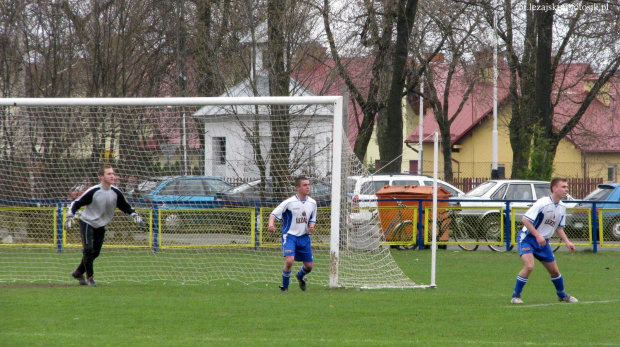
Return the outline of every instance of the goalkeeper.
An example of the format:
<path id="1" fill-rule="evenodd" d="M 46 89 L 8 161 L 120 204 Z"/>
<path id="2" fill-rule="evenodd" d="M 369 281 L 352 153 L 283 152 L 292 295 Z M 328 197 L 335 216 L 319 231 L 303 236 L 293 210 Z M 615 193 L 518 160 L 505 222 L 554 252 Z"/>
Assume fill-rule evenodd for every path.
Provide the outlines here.
<path id="1" fill-rule="evenodd" d="M 67 230 L 72 227 L 74 214 L 83 206 L 85 206 L 84 212 L 81 214 L 79 222 L 83 249 L 82 261 L 72 275 L 81 285 L 97 286 L 94 277 L 93 262 L 99 255 L 103 244 L 105 233 L 105 226 L 111 221 L 114 216 L 116 208 L 131 216 L 135 222 L 144 227 L 142 219 L 129 204 L 122 193 L 117 187 L 113 186 L 115 176 L 113 167 L 108 164 L 99 169 L 99 176 L 100 184 L 91 187 L 72 203 L 66 217 L 65 226 Z M 87 279 L 83 278 L 86 273 Z"/>
<path id="2" fill-rule="evenodd" d="M 285 263 L 282 272 L 282 285 L 279 291 L 287 293 L 294 261 L 302 261 L 303 265 L 296 275 L 296 278 L 302 291 L 306 291 L 306 281 L 304 277 L 306 274 L 310 273 L 313 268 L 313 258 L 311 246 L 310 235 L 314 231 L 317 215 L 317 205 L 315 200 L 310 197 L 310 182 L 305 176 L 300 176 L 295 179 L 296 194 L 284 201 L 273 210 L 269 218 L 268 230 L 272 232 L 276 230 L 274 225 L 275 219 L 282 220 L 282 246 Z"/>

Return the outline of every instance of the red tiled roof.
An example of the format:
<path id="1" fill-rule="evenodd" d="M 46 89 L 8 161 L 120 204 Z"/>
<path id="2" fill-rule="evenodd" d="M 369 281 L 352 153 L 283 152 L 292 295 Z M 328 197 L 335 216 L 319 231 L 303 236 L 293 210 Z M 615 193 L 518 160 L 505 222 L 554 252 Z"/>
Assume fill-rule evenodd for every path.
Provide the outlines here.
<path id="1" fill-rule="evenodd" d="M 592 102 L 584 114 L 580 122 L 566 138 L 582 151 L 587 152 L 620 152 L 620 127 L 618 115 L 620 108 L 618 93 L 620 85 L 617 79 L 611 82 L 609 106 L 597 99 Z M 562 90 L 561 96 L 555 107 L 554 126 L 558 129 L 565 124 L 572 115 L 578 110 L 588 91 L 584 88 L 584 84 L 596 81 L 598 75 L 593 73 L 589 64 L 585 63 L 561 64 L 557 72 L 556 85 L 553 98 L 557 97 L 558 90 Z M 452 143 L 456 142 L 487 117 L 492 116 L 493 106 L 493 87 L 492 82 L 479 82 L 476 86 L 463 108 L 451 126 L 451 135 Z M 456 78 L 453 82 L 449 99 L 449 116 L 454 113 L 461 101 L 466 87 L 463 78 Z M 500 69 L 498 79 L 498 105 L 503 106 L 509 105 L 508 85 L 509 81 L 509 72 L 505 69 Z M 423 127 L 425 142 L 432 142 L 430 135 L 439 129 L 432 110 L 424 116 Z M 417 126 L 404 142 L 417 143 L 419 130 Z M 447 69 L 445 65 L 437 64 L 433 66 L 437 74 L 445 75 Z M 436 85 L 438 94 L 442 96 L 444 85 Z"/>
<path id="2" fill-rule="evenodd" d="M 493 110 L 493 82 L 491 80 L 477 83 L 468 98 L 456 119 L 452 123 L 450 135 L 452 143 L 456 142 L 487 117 L 492 116 Z M 448 117 L 452 117 L 461 103 L 467 87 L 467 80 L 461 71 L 457 71 L 451 83 L 450 94 L 448 100 Z M 433 111 L 429 111 L 424 117 L 423 124 L 423 136 L 424 142 L 432 142 L 432 134 L 439 131 L 438 125 Z M 443 101 L 443 92 L 445 88 L 445 83 L 440 83 L 437 81 L 444 81 L 447 75 L 448 63 L 436 63 L 431 65 L 436 74 L 435 85 L 440 101 Z M 509 77 L 509 72 L 505 69 L 498 70 L 498 105 L 505 103 L 508 97 Z M 419 125 L 412 132 L 405 141 L 407 143 L 419 143 Z"/>
<path id="3" fill-rule="evenodd" d="M 339 76 L 335 68 L 335 63 L 333 59 L 329 58 L 316 64 L 310 64 L 294 73 L 293 78 L 317 95 L 342 95 L 345 88 L 344 80 Z M 374 61 L 374 57 L 356 57 L 342 59 L 342 64 L 344 65 L 354 84 L 362 95 L 366 96 L 370 80 L 370 73 L 372 65 Z M 358 135 L 358 129 L 363 119 L 363 114 L 359 105 L 351 96 L 348 105 L 348 137 L 350 145 L 353 146 Z"/>

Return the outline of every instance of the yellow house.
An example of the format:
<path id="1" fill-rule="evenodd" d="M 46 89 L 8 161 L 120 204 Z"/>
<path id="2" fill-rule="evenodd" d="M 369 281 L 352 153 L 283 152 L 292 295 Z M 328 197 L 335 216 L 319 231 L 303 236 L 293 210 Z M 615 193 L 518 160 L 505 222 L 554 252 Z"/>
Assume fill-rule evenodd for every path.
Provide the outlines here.
<path id="1" fill-rule="evenodd" d="M 418 154 L 417 150 L 418 144 L 413 145 L 405 143 L 403 147 L 401 170 L 401 172 L 414 174 L 417 173 L 418 159 Z M 403 139 L 407 139 L 410 133 L 417 127 L 419 120 L 418 114 L 412 109 L 412 105 L 407 100 L 407 98 L 403 98 L 402 102 L 403 112 Z M 378 169 L 380 168 L 380 161 L 379 148 L 376 130 L 376 124 L 368 145 L 366 155 L 364 159 L 364 164 Z"/>
<path id="2" fill-rule="evenodd" d="M 607 85 L 587 109 L 574 131 L 561 140 L 556 152 L 553 175 L 575 178 L 599 178 L 606 182 L 618 182 L 617 169 L 620 164 L 620 103 L 618 97 L 620 83 L 616 80 Z M 478 83 L 451 126 L 451 137 L 453 176 L 457 178 L 487 178 L 491 177 L 493 114 L 493 99 L 492 82 L 483 80 Z M 575 114 L 598 75 L 593 73 L 589 64 L 570 64 L 557 68 L 563 71 L 563 91 L 555 108 L 554 121 L 557 127 L 565 124 L 569 117 Z M 501 69 L 498 81 L 498 164 L 501 177 L 509 178 L 512 170 L 512 158 L 513 150 L 510 145 L 508 126 L 511 116 L 511 107 L 507 88 L 508 72 Z M 423 170 L 426 174 L 432 173 L 433 163 L 433 146 L 432 139 L 426 139 L 424 143 Z M 425 115 L 423 125 L 425 139 L 438 129 L 433 113 L 430 108 Z M 449 114 L 453 115 L 462 99 L 464 89 L 452 86 L 455 92 L 451 92 L 449 99 Z M 418 128 L 416 127 L 406 139 L 406 144 L 418 144 Z M 439 173 L 443 177 L 443 155 L 439 153 Z"/>

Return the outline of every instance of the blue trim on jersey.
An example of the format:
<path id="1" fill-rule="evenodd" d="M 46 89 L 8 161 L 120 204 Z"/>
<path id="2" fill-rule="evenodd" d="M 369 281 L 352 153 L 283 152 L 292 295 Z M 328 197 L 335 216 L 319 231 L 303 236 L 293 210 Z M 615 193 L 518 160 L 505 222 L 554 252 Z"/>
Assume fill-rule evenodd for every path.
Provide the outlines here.
<path id="1" fill-rule="evenodd" d="M 541 212 L 539 212 L 535 220 L 533 223 L 535 229 L 539 229 L 538 228 L 542 223 L 544 218 L 544 214 Z"/>
<path id="2" fill-rule="evenodd" d="M 291 211 L 287 209 L 287 210 L 283 212 L 282 217 L 282 225 L 281 229 L 283 233 L 288 233 L 288 232 L 290 229 L 292 222 L 292 213 Z"/>

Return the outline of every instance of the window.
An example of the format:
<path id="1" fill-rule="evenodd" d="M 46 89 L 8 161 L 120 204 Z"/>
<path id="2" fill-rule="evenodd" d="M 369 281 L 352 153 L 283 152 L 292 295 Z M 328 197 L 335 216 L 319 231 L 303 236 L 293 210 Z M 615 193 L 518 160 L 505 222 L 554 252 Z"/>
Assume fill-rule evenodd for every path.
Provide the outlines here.
<path id="1" fill-rule="evenodd" d="M 465 194 L 466 196 L 473 197 L 481 197 L 486 193 L 494 186 L 498 183 L 490 181 L 489 181 L 482 183 L 470 191 Z"/>
<path id="2" fill-rule="evenodd" d="M 506 184 L 505 184 L 500 187 L 497 190 L 491 197 L 492 200 L 500 200 L 504 199 L 504 195 L 507 189 L 508 185 Z"/>
<path id="3" fill-rule="evenodd" d="M 389 181 L 371 181 L 367 182 L 363 182 L 361 189 L 361 194 L 364 195 L 374 195 L 378 190 L 382 188 L 386 185 L 389 184 Z"/>
<path id="4" fill-rule="evenodd" d="M 545 196 L 547 196 L 551 194 L 550 188 L 549 184 L 536 184 L 535 183 L 534 188 L 536 194 L 536 198 L 539 199 Z"/>
<path id="5" fill-rule="evenodd" d="M 419 186 L 420 184 L 420 182 L 419 181 L 409 180 L 394 180 L 392 183 L 392 185 L 404 185 Z"/>
<path id="6" fill-rule="evenodd" d="M 214 164 L 221 165 L 225 165 L 226 163 L 226 137 L 213 137 L 213 156 Z"/>
<path id="7" fill-rule="evenodd" d="M 203 183 L 201 180 L 180 180 L 178 183 L 177 192 L 178 193 L 174 195 L 187 196 L 204 196 L 205 194 Z"/>
<path id="8" fill-rule="evenodd" d="M 614 166 L 608 166 L 608 171 L 607 178 L 608 182 L 616 182 L 616 167 Z"/>
<path id="9" fill-rule="evenodd" d="M 330 194 L 331 192 L 331 186 L 328 185 L 322 182 L 316 181 L 311 181 L 312 186 L 311 187 L 311 194 L 314 195 L 321 195 L 325 196 Z"/>
<path id="10" fill-rule="evenodd" d="M 458 191 L 446 184 L 441 182 L 437 182 L 438 186 L 440 186 L 447 190 L 451 195 L 451 196 L 456 197 L 459 195 Z M 424 181 L 424 185 L 427 186 L 433 186 L 433 181 Z"/>
<path id="11" fill-rule="evenodd" d="M 209 179 L 211 180 L 203 180 L 203 182 L 206 188 L 206 191 L 210 193 L 221 192 L 229 191 L 231 187 L 231 185 L 230 185 L 224 181 L 213 179 Z"/>
<path id="12" fill-rule="evenodd" d="M 532 200 L 532 190 L 530 184 L 511 184 L 508 189 L 506 195 L 505 199 L 510 200 Z"/>
<path id="13" fill-rule="evenodd" d="M 173 180 L 175 181 L 171 181 L 162 188 L 158 194 L 159 195 L 178 195 L 176 194 L 178 182 L 177 180 Z"/>

